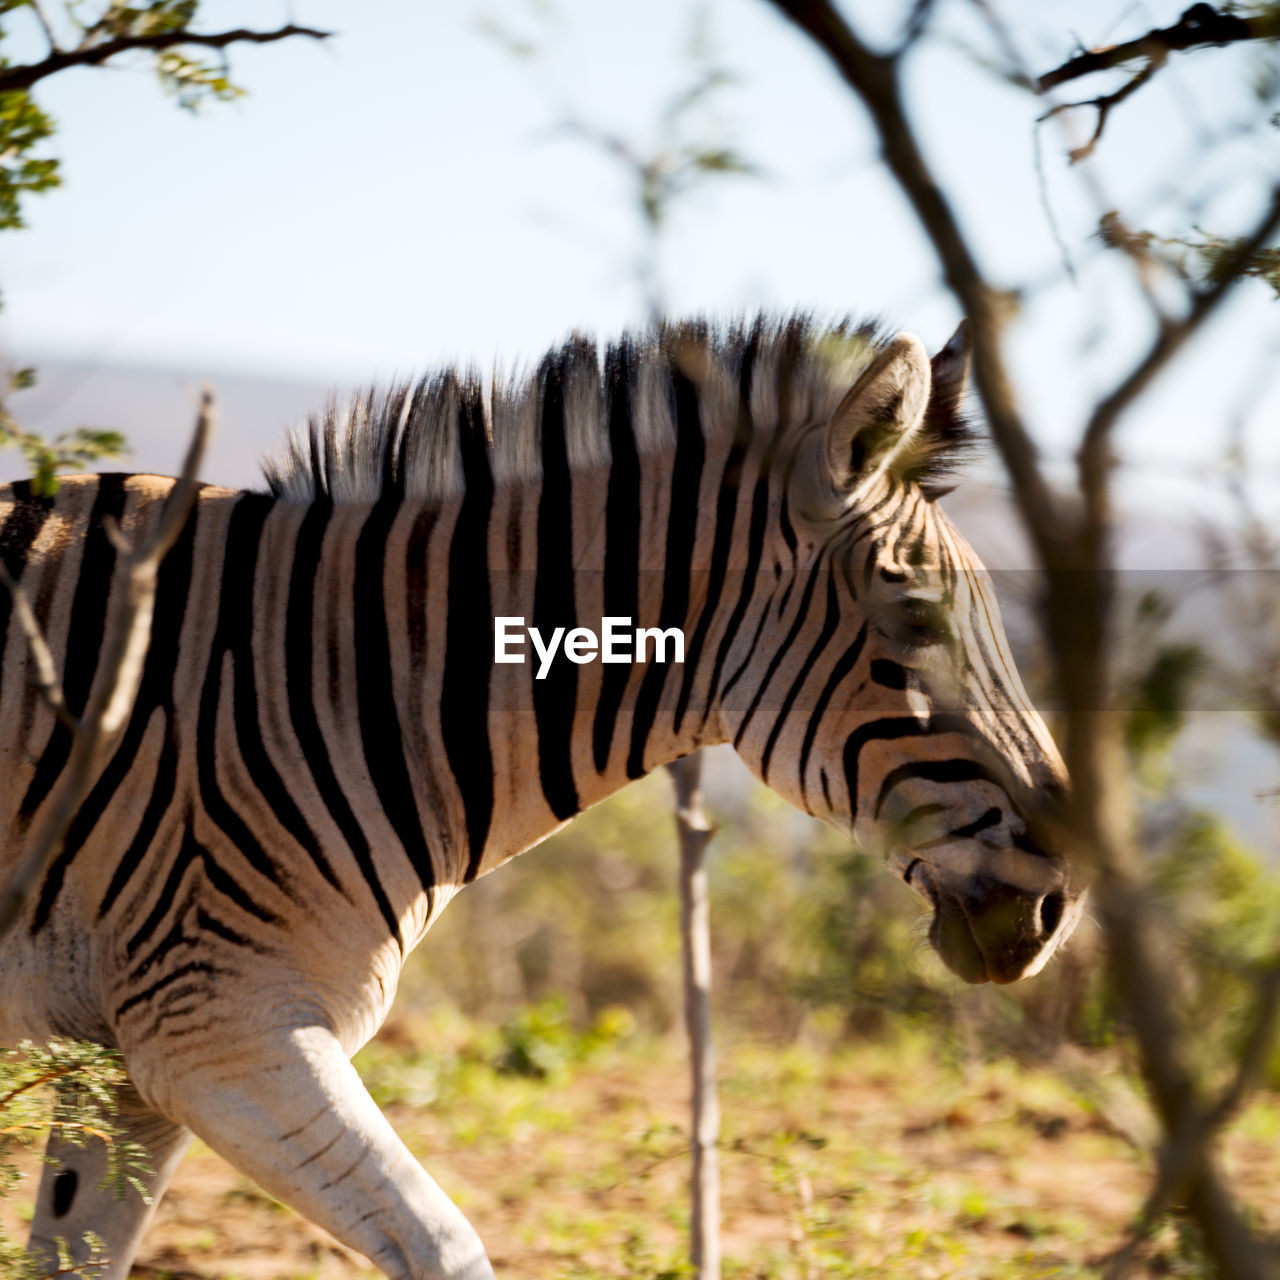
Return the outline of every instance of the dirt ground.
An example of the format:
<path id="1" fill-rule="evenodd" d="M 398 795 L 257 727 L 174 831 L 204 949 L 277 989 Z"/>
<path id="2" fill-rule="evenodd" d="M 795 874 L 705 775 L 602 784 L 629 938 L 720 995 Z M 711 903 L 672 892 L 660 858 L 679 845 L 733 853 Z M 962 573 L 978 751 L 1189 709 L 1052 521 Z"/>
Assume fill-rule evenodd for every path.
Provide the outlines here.
<path id="1" fill-rule="evenodd" d="M 1101 1258 L 1120 1241 L 1148 1183 L 1143 1158 L 1100 1114 L 1052 1075 L 998 1063 L 956 1072 L 914 1051 L 836 1053 L 743 1051 L 722 1060 L 724 1276 L 816 1280 L 820 1277 L 1096 1277 Z M 371 1082 L 398 1132 L 477 1226 L 502 1280 L 544 1280 L 553 1276 L 659 1278 L 684 1274 L 687 1079 L 677 1051 L 616 1052 L 550 1080 L 511 1078 L 486 1070 L 457 1075 L 432 1103 L 412 1096 L 413 1065 Z M 198 1142 L 159 1209 L 133 1275 L 184 1280 L 340 1280 L 373 1274 L 365 1260 L 264 1194 Z M 1229 1168 L 1262 1224 L 1280 1230 L 1280 1183 L 1274 1138 L 1280 1131 L 1280 1100 L 1266 1098 L 1235 1128 L 1226 1147 Z M 1204 1275 L 1169 1228 L 1143 1271 L 1148 1275 Z"/>
<path id="2" fill-rule="evenodd" d="M 722 1057 L 724 1270 L 726 1277 L 1018 1278 L 1096 1276 L 1100 1259 L 1119 1243 L 1148 1183 L 1143 1158 L 1100 1114 L 1052 1075 L 999 1064 L 947 1069 L 916 1051 L 839 1053 L 742 1051 Z M 650 1049 L 618 1051 L 547 1081 L 504 1077 L 488 1069 L 455 1075 L 433 1102 L 412 1096 L 415 1069 L 374 1064 L 372 1085 L 400 1134 L 478 1228 L 503 1279 L 679 1276 L 684 1273 L 686 1076 L 677 1050 Z M 134 1276 L 188 1280 L 341 1280 L 374 1274 L 363 1259 L 265 1195 L 199 1143 L 185 1160 L 146 1240 Z M 1275 1138 L 1280 1129 L 1280 1100 L 1265 1099 L 1231 1132 L 1226 1160 L 1262 1225 L 1280 1230 L 1280 1183 Z M 1206 1275 L 1168 1227 L 1143 1270 L 1148 1275 Z"/>

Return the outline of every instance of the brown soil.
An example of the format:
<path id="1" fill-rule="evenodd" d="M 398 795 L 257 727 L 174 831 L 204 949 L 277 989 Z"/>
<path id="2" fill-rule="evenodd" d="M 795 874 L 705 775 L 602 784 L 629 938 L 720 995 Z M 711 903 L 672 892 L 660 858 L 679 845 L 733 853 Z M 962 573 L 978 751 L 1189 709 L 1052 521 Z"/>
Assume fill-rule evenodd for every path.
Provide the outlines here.
<path id="1" fill-rule="evenodd" d="M 770 1083 L 767 1068 L 727 1076 L 723 1103 L 727 1149 L 721 1156 L 726 1275 L 811 1278 L 830 1275 L 938 1277 L 1067 1277 L 1095 1275 L 1097 1261 L 1119 1242 L 1148 1184 L 1139 1154 L 1063 1090 L 1026 1090 L 1011 1071 L 907 1080 L 882 1061 L 862 1072 L 843 1060 L 840 1069 Z M 652 1278 L 681 1253 L 686 1169 L 678 1129 L 687 1120 L 685 1070 L 674 1053 L 670 1060 L 619 1056 L 608 1065 L 579 1068 L 564 1082 L 528 1086 L 537 1109 L 509 1113 L 500 1134 L 456 1136 L 462 1102 L 432 1108 L 386 1107 L 392 1123 L 477 1227 L 503 1280 L 530 1280 L 573 1274 Z M 365 1261 L 269 1198 L 198 1143 L 160 1207 L 134 1273 L 140 1277 L 343 1280 L 372 1274 Z M 1227 1143 L 1227 1158 L 1239 1186 L 1266 1227 L 1280 1229 L 1280 1192 L 1276 1154 L 1268 1142 L 1236 1132 Z M 1157 1262 L 1147 1274 L 1174 1274 Z"/>

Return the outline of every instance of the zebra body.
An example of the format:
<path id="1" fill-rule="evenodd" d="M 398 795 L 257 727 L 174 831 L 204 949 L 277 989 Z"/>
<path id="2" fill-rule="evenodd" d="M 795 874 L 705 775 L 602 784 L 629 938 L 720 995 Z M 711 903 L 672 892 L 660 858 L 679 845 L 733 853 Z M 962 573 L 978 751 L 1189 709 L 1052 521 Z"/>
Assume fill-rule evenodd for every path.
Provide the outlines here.
<path id="1" fill-rule="evenodd" d="M 127 1131 L 152 1150 L 157 1198 L 193 1131 L 257 1181 L 397 1277 L 490 1275 L 479 1238 L 390 1130 L 346 1061 L 386 1016 L 404 958 L 454 892 L 646 771 L 706 744 L 729 741 L 769 786 L 883 854 L 936 908 L 932 936 L 944 958 L 968 980 L 1012 980 L 1038 968 L 1074 926 L 1081 904 L 1061 861 L 1035 846 L 1032 802 L 1062 786 L 1061 763 L 1011 664 L 986 575 L 933 501 L 931 473 L 948 446 L 966 353 L 955 344 L 930 363 L 913 337 L 877 345 L 867 331 L 758 324 L 723 335 L 686 325 L 606 353 L 578 340 L 548 357 L 533 377 L 492 392 L 449 375 L 330 416 L 268 473 L 271 494 L 205 488 L 160 573 L 150 647 L 134 713 L 21 925 L 0 943 L 0 1039 L 70 1035 L 119 1046 L 134 1082 L 122 1112 Z M 135 537 L 156 521 L 172 481 L 145 475 L 67 480 L 54 501 L 18 485 L 0 495 L 0 555 L 28 592 L 63 668 L 70 709 L 84 705 L 113 605 L 109 516 Z M 0 811 L 6 860 L 16 857 L 66 763 L 69 738 L 31 686 L 27 645 L 0 600 Z M 494 664 L 494 618 L 519 616 L 548 634 L 621 617 L 685 633 L 685 662 L 600 663 Z M 94 1154 L 54 1142 L 33 1228 L 33 1248 L 92 1229 L 107 1239 L 112 1276 L 125 1276 L 149 1211 L 92 1191 Z"/>

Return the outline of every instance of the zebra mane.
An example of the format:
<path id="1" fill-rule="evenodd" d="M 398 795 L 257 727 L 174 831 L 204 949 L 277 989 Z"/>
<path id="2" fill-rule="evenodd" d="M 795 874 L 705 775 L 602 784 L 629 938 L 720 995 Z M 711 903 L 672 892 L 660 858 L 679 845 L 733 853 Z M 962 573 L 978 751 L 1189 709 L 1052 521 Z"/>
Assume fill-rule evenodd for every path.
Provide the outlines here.
<path id="1" fill-rule="evenodd" d="M 675 385 L 682 377 L 697 389 L 702 430 L 708 440 L 748 431 L 788 431 L 827 418 L 884 342 L 876 324 L 846 320 L 819 326 L 808 315 L 761 316 L 719 327 L 701 319 L 668 323 L 623 337 L 600 352 L 593 340 L 577 335 L 547 354 L 532 372 L 495 375 L 487 381 L 473 368 L 432 372 L 416 382 L 363 391 L 341 404 L 336 399 L 290 434 L 280 452 L 263 461 L 264 478 L 273 496 L 289 502 L 362 503 L 390 496 L 446 501 L 464 493 L 469 477 L 484 473 L 484 458 L 493 484 L 499 487 L 541 478 L 541 423 L 547 404 L 562 406 L 567 458 L 574 471 L 609 463 L 611 414 L 620 403 L 628 405 L 636 450 L 642 456 L 675 447 Z M 964 384 L 935 363 L 935 385 L 926 416 L 904 457 L 903 474 L 933 496 L 973 436 L 958 411 Z"/>

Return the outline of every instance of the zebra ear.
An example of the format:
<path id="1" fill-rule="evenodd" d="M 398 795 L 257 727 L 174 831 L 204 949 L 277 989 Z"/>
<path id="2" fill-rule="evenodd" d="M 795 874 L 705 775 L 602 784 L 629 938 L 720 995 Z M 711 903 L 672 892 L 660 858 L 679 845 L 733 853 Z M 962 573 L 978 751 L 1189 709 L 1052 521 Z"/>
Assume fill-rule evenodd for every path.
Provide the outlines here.
<path id="1" fill-rule="evenodd" d="M 841 401 L 827 426 L 826 457 L 837 491 L 850 491 L 883 463 L 910 438 L 921 422 L 929 402 L 931 383 L 930 360 L 921 342 L 914 334 L 901 333 L 875 359 Z"/>

